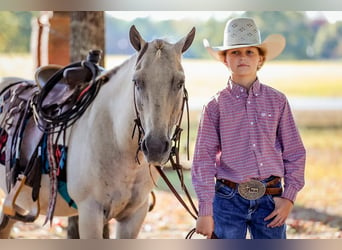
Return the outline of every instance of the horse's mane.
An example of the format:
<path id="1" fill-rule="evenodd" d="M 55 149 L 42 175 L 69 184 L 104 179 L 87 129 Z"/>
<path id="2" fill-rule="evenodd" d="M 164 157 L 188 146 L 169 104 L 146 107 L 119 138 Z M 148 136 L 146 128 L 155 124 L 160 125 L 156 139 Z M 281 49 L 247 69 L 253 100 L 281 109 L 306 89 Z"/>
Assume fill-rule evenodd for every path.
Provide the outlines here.
<path id="1" fill-rule="evenodd" d="M 127 58 L 124 62 L 110 70 L 106 72 L 102 75 L 101 74 L 101 78 L 106 79 L 107 82 L 111 77 L 112 77 L 117 74 L 118 71 L 132 59 L 130 57 L 128 60 Z"/>

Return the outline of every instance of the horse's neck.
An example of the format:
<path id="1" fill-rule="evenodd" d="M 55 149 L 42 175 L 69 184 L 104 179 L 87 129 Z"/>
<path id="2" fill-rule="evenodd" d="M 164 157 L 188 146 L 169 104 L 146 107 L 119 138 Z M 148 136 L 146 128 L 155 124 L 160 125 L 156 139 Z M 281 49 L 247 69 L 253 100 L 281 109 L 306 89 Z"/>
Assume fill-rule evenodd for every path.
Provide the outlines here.
<path id="1" fill-rule="evenodd" d="M 110 79 L 101 88 L 93 103 L 84 115 L 84 120 L 89 126 L 87 129 L 94 131 L 98 130 L 99 128 L 113 131 L 115 139 L 119 138 L 127 140 L 126 138 L 131 136 L 133 124 L 135 118 L 135 114 L 133 96 L 133 90 L 132 75 L 134 71 L 136 56 L 132 56 L 132 57 L 119 66 L 114 70 L 109 72 Z"/>
<path id="2" fill-rule="evenodd" d="M 136 56 L 133 56 L 127 60 L 117 67 L 107 73 L 110 77 L 107 83 L 106 82 L 99 92 L 99 96 L 96 98 L 96 102 L 101 106 L 101 109 L 109 108 L 111 110 L 120 108 L 122 112 L 127 113 L 133 115 L 134 111 L 133 102 L 133 87 L 132 78 L 134 71 Z"/>

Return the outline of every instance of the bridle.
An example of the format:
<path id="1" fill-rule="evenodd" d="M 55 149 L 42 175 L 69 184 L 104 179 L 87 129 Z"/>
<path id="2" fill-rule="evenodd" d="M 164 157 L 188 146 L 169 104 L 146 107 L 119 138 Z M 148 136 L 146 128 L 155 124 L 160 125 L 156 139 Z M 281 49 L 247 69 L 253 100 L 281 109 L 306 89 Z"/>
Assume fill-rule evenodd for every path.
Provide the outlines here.
<path id="1" fill-rule="evenodd" d="M 189 133 L 190 129 L 189 120 L 188 93 L 185 87 L 183 87 L 183 99 L 181 108 L 181 112 L 177 123 L 173 134 L 171 138 L 173 145 L 171 150 L 170 155 L 176 157 L 176 161 L 173 162 L 179 162 L 179 154 L 180 140 L 181 134 L 183 130 L 181 127 L 182 118 L 183 118 L 184 109 L 186 106 L 187 112 L 187 122 L 188 120 L 187 127 L 187 159 L 189 160 Z M 134 121 L 134 125 L 132 134 L 132 138 L 133 140 L 136 130 L 138 130 L 138 147 L 136 156 L 136 160 L 139 164 L 138 154 L 140 150 L 141 152 L 141 146 L 142 140 L 145 134 L 145 131 L 142 125 L 140 115 L 137 106 L 136 100 L 135 87 L 133 87 L 133 99 L 136 119 L 135 117 Z"/>
<path id="2" fill-rule="evenodd" d="M 154 166 L 169 188 L 178 200 L 182 205 L 195 220 L 197 219 L 198 211 L 184 182 L 183 168 L 180 162 L 179 154 L 181 134 L 183 130 L 181 127 L 182 120 L 184 112 L 184 108 L 186 107 L 187 121 L 187 158 L 189 161 L 189 138 L 190 126 L 188 98 L 188 93 L 184 85 L 183 88 L 183 98 L 180 115 L 173 134 L 171 138 L 172 144 L 170 154 L 168 159 L 172 167 L 172 169 L 176 171 L 180 182 L 181 187 L 185 194 L 190 204 L 190 208 L 188 205 L 177 191 L 164 172 L 162 166 L 158 165 Z M 145 132 L 141 122 L 140 115 L 137 107 L 136 98 L 136 89 L 134 83 L 133 88 L 133 95 L 135 114 L 134 125 L 132 135 L 133 140 L 136 130 L 138 130 L 138 147 L 136 153 L 136 161 L 140 164 L 138 157 L 138 155 L 141 150 L 141 145 Z M 185 238 L 190 239 L 194 233 L 196 229 L 192 229 Z"/>

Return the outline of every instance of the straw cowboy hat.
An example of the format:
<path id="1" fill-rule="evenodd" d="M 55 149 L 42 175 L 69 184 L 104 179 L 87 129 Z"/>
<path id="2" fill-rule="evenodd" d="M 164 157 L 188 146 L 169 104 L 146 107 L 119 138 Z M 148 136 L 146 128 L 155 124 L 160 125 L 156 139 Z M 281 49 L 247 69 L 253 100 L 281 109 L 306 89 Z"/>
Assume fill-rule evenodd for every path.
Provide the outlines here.
<path id="1" fill-rule="evenodd" d="M 204 39 L 203 42 L 204 46 L 213 57 L 218 60 L 224 63 L 224 59 L 225 60 L 223 51 L 231 49 L 246 47 L 257 47 L 261 49 L 264 53 L 265 57 L 265 61 L 270 60 L 278 56 L 282 52 L 285 47 L 286 42 L 284 37 L 279 34 L 274 34 L 270 35 L 261 43 L 260 33 L 253 19 L 249 18 L 235 18 L 228 21 L 225 27 L 224 33 L 223 46 L 211 47 L 207 39 Z"/>

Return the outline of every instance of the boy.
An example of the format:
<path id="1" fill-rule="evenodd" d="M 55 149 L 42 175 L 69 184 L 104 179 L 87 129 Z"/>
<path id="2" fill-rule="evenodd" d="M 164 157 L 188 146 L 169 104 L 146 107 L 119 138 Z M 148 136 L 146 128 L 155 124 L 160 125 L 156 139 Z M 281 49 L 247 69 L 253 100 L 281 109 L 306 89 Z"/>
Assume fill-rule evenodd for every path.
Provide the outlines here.
<path id="1" fill-rule="evenodd" d="M 275 238 L 286 239 L 286 230 L 285 221 L 292 209 L 297 193 L 304 185 L 305 150 L 296 126 L 286 97 L 278 91 L 261 83 L 257 76 L 257 72 L 267 60 L 271 60 L 279 55 L 285 47 L 285 38 L 280 35 L 271 35 L 261 42 L 260 33 L 253 19 L 247 18 L 236 18 L 227 22 L 224 33 L 224 46 L 211 48 L 208 42 L 204 40 L 205 47 L 212 56 L 226 65 L 231 72 L 227 87 L 221 91 L 204 107 L 198 132 L 192 168 L 192 181 L 199 200 L 199 217 L 196 224 L 196 232 L 211 238 L 213 232 L 218 238 L 237 239 L 246 238 L 247 228 L 252 239 Z M 283 191 L 281 179 L 285 182 Z"/>

